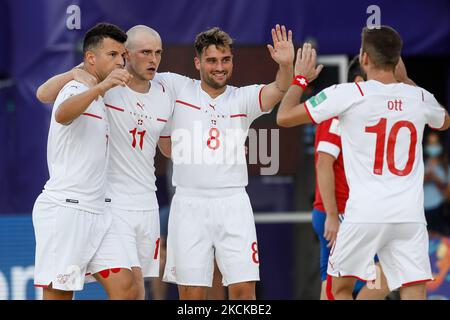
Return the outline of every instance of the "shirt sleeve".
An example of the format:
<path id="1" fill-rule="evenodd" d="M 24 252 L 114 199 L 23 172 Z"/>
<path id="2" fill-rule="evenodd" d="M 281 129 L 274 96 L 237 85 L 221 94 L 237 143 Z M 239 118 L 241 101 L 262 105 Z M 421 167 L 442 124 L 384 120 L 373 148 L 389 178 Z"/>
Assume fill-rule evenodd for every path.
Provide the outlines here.
<path id="1" fill-rule="evenodd" d="M 59 92 L 54 104 L 53 109 L 53 118 L 55 115 L 56 111 L 61 104 L 66 100 L 73 96 L 80 94 L 88 90 L 89 90 L 89 88 L 83 84 L 79 83 L 70 82 L 64 86 Z"/>
<path id="2" fill-rule="evenodd" d="M 425 111 L 426 121 L 429 126 L 434 129 L 440 129 L 444 125 L 445 117 L 445 110 L 438 102 L 432 94 L 424 90 L 424 95 Z"/>
<path id="3" fill-rule="evenodd" d="M 357 85 L 354 83 L 347 83 L 345 84 L 335 85 L 328 87 L 309 99 L 304 103 L 304 107 L 314 123 L 318 124 L 324 121 L 342 114 L 346 112 L 354 103 L 357 98 L 359 93 Z"/>
<path id="4" fill-rule="evenodd" d="M 317 141 L 318 141 L 317 148 L 316 152 L 324 152 L 331 155 L 337 159 L 341 151 L 341 142 L 339 121 L 336 117 L 323 122 L 318 126 L 317 131 L 317 136 L 318 134 Z"/>
<path id="5" fill-rule="evenodd" d="M 55 101 L 55 106 L 57 107 L 58 106 L 66 100 L 71 97 L 82 93 L 90 89 L 86 86 L 80 83 L 68 83 L 67 85 L 62 88 L 57 97 Z"/>
<path id="6" fill-rule="evenodd" d="M 171 137 L 172 127 L 172 117 L 170 117 L 163 128 L 160 134 L 160 138 L 169 138 Z"/>
<path id="7" fill-rule="evenodd" d="M 262 91 L 265 85 L 252 85 L 239 88 L 241 92 L 243 102 L 241 108 L 242 108 L 241 112 L 245 113 L 250 119 L 250 123 L 259 117 L 263 115 L 271 112 L 271 110 L 266 112 L 262 111 Z"/>

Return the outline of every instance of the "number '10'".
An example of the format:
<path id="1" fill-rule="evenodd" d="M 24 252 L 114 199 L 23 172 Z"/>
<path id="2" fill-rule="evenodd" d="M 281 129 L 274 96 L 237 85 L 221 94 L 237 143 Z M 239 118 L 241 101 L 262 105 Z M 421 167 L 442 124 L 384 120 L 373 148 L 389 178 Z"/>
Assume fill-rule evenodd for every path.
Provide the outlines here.
<path id="1" fill-rule="evenodd" d="M 415 155 L 417 140 L 417 131 L 413 123 L 406 121 L 398 121 L 393 125 L 388 137 L 387 146 L 387 163 L 389 171 L 394 174 L 400 176 L 406 176 L 411 172 L 415 159 Z M 374 168 L 373 172 L 377 175 L 383 175 L 383 167 L 385 150 L 385 146 L 387 123 L 387 119 L 382 117 L 377 124 L 373 126 L 364 128 L 366 133 L 374 133 L 377 135 L 376 140 L 376 144 Z M 407 163 L 403 169 L 398 169 L 395 164 L 394 153 L 398 133 L 401 128 L 407 128 L 410 132 L 410 140 Z"/>

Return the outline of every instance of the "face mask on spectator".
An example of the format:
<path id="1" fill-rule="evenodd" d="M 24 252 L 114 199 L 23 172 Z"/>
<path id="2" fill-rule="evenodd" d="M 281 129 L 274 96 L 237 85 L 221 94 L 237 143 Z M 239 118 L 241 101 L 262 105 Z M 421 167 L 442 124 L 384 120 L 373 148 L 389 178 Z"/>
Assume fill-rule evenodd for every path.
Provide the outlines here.
<path id="1" fill-rule="evenodd" d="M 430 157 L 437 157 L 441 155 L 442 153 L 442 146 L 439 144 L 428 144 L 430 145 L 426 145 L 425 149 L 425 153 Z"/>

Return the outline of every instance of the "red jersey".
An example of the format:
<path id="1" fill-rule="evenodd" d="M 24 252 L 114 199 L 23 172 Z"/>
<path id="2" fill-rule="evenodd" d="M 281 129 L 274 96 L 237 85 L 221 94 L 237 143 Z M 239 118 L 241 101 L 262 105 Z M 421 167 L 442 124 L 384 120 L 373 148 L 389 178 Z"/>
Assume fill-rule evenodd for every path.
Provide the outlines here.
<path id="1" fill-rule="evenodd" d="M 346 179 L 343 160 L 342 151 L 339 122 L 338 118 L 333 118 L 319 124 L 316 129 L 315 142 L 315 163 L 317 166 L 318 152 L 324 152 L 331 155 L 336 158 L 336 160 L 333 165 L 335 177 L 335 197 L 339 213 L 344 213 L 346 204 L 349 194 L 349 188 Z M 325 212 L 325 210 L 317 182 L 317 171 L 316 174 L 316 191 L 315 195 L 314 208 L 323 212 Z"/>

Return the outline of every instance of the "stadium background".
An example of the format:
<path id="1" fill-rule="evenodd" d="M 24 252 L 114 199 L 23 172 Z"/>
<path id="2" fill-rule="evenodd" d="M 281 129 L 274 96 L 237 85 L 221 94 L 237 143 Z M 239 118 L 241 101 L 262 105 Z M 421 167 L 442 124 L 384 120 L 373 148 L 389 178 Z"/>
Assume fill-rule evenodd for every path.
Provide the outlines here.
<path id="1" fill-rule="evenodd" d="M 106 21 L 116 24 L 125 30 L 137 24 L 145 24 L 154 28 L 162 35 L 164 52 L 159 71 L 172 71 L 198 78 L 192 62 L 194 52 L 192 46 L 195 35 L 209 27 L 218 26 L 230 33 L 235 40 L 235 65 L 232 84 L 239 85 L 271 82 L 277 68 L 264 45 L 271 42 L 270 29 L 278 22 L 293 30 L 296 47 L 307 39 L 314 42 L 321 57 L 331 61 L 320 80 L 313 84 L 310 94 L 340 80 L 348 59 L 359 52 L 360 32 L 370 15 L 366 11 L 369 5 L 378 5 L 381 10 L 381 23 L 392 26 L 398 30 L 404 41 L 403 55 L 410 77 L 423 87 L 432 92 L 441 103 L 448 106 L 450 101 L 450 2 L 446 0 L 410 1 L 314 1 L 292 0 L 279 1 L 223 0 L 158 1 L 80 0 L 0 0 L 0 299 L 34 299 L 41 294 L 32 285 L 35 244 L 31 218 L 33 204 L 48 177 L 46 158 L 46 146 L 51 106 L 41 105 L 35 97 L 36 88 L 50 76 L 68 70 L 80 62 L 80 46 L 83 34 L 97 22 Z M 250 165 L 248 190 L 255 212 L 278 222 L 257 224 L 261 266 L 261 282 L 258 286 L 258 299 L 317 299 L 320 282 L 318 269 L 319 251 L 318 243 L 306 216 L 300 214 L 311 210 L 314 191 L 313 150 L 314 126 L 280 130 L 280 170 L 277 176 L 258 176 L 260 165 Z M 450 242 L 448 238 L 437 238 L 430 243 L 433 268 L 436 273 L 450 264 Z M 161 206 L 167 205 L 166 162 L 159 154 L 157 162 L 158 194 Z M 70 15 L 66 9 L 72 5 L 80 6 L 81 29 L 69 30 L 65 24 Z M 84 293 L 77 295 L 79 299 L 103 298 L 105 294 L 95 285 L 87 285 Z M 260 119 L 252 126 L 256 128 L 276 128 L 275 112 Z M 450 297 L 450 276 L 446 275 L 442 284 L 429 295 Z M 283 217 L 295 222 L 281 222 Z M 176 297 L 172 287 L 170 297 Z"/>

